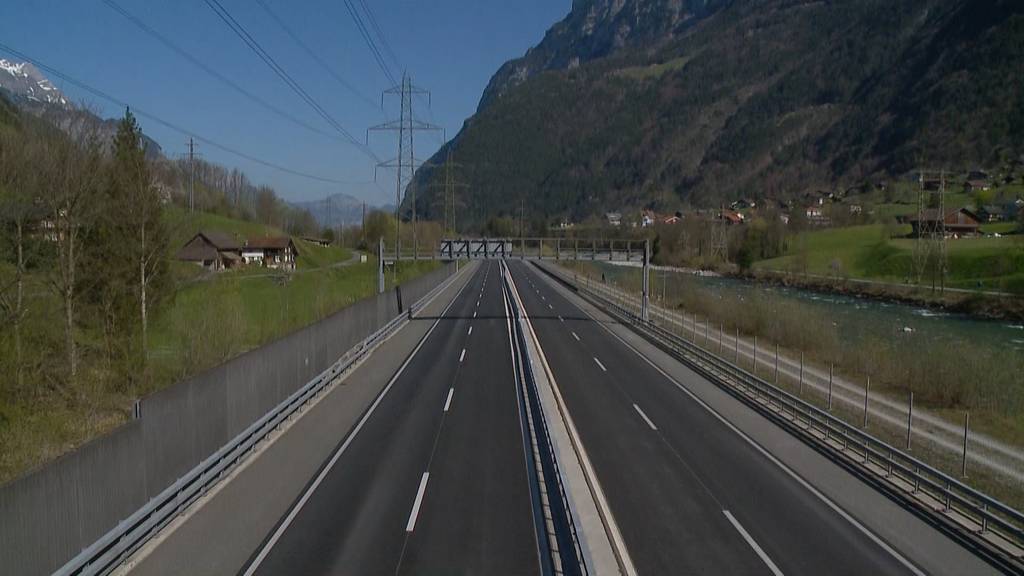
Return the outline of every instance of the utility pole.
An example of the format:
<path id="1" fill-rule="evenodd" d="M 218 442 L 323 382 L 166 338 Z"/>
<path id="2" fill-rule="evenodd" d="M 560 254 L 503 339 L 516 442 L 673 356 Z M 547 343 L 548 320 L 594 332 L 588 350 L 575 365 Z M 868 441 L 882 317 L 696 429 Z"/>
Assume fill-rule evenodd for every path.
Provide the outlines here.
<path id="1" fill-rule="evenodd" d="M 925 279 L 925 274 L 930 270 L 933 293 L 936 287 L 936 277 L 938 277 L 940 291 L 944 292 L 945 277 L 948 271 L 948 264 L 946 240 L 945 209 L 945 196 L 946 178 L 944 169 L 938 173 L 938 190 L 930 190 L 936 179 L 935 173 L 921 170 L 919 179 L 917 223 L 914 258 L 916 281 L 919 286 Z M 936 197 L 936 208 L 930 208 L 932 196 Z"/>
<path id="2" fill-rule="evenodd" d="M 190 213 L 194 213 L 194 189 L 195 169 L 194 156 L 195 158 L 194 147 L 194 140 L 191 136 L 189 139 L 189 155 L 190 173 L 189 196 L 189 207 Z"/>
<path id="3" fill-rule="evenodd" d="M 405 71 L 400 85 L 385 90 L 382 94 L 382 106 L 385 95 L 398 95 L 401 101 L 400 116 L 397 121 L 391 121 L 369 128 L 367 132 L 367 143 L 370 131 L 389 131 L 398 132 L 398 155 L 396 159 L 380 163 L 377 167 L 397 168 L 396 187 L 396 239 L 395 246 L 396 262 L 400 257 L 400 240 L 401 208 L 403 189 L 411 184 L 417 165 L 414 150 L 414 133 L 418 131 L 426 131 L 441 130 L 437 126 L 414 119 L 412 100 L 414 94 L 427 94 L 429 106 L 430 93 L 412 84 L 409 74 Z M 412 209 L 413 243 L 414 258 L 418 254 L 417 226 L 417 211 L 415 193 L 413 188 Z"/>
<path id="4" fill-rule="evenodd" d="M 450 145 L 446 153 L 445 170 L 444 210 L 445 220 L 444 230 L 446 234 L 450 233 L 453 237 L 457 235 L 456 204 L 455 194 L 457 188 L 461 187 L 468 188 L 467 184 L 456 181 L 454 171 L 455 168 L 460 168 L 461 164 L 456 163 L 453 158 L 453 152 Z"/>

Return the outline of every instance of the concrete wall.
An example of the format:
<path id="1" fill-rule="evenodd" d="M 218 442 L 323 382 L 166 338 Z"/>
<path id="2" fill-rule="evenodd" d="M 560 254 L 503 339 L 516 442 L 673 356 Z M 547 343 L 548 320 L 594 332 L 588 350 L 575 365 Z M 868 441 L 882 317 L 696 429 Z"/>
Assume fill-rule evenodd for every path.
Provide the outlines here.
<path id="1" fill-rule="evenodd" d="M 336 361 L 343 354 L 399 314 L 395 291 L 362 300 L 323 320 L 152 395 L 141 401 L 141 417 L 28 475 L 0 487 L 0 574 L 47 574 L 56 570 L 293 393 Z M 430 291 L 454 271 L 454 265 L 448 265 L 401 286 L 403 302 L 406 307 Z"/>

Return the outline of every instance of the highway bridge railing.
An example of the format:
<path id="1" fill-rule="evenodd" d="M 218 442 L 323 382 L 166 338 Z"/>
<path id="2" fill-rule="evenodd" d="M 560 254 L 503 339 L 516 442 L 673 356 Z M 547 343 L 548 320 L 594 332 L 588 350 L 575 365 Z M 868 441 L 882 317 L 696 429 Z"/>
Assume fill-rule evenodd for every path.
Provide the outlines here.
<path id="1" fill-rule="evenodd" d="M 208 457 L 54 572 L 57 576 L 108 574 L 193 503 L 259 447 L 260 443 L 290 419 L 300 413 L 309 402 L 328 390 L 338 378 L 353 368 L 379 344 L 408 322 L 415 312 L 427 304 L 457 278 L 458 274 L 452 274 L 428 291 L 406 310 L 399 309 L 399 314 L 364 339 L 321 373 L 312 379 Z"/>
<path id="2" fill-rule="evenodd" d="M 877 437 L 751 373 L 727 359 L 686 339 L 661 324 L 668 315 L 660 309 L 643 320 L 641 297 L 599 282 L 581 282 L 566 270 L 555 266 L 537 264 L 543 271 L 569 286 L 586 299 L 604 310 L 732 395 L 807 442 L 824 454 L 907 507 L 1000 569 L 1009 573 L 1024 573 L 1024 513 L 970 486 Z"/>

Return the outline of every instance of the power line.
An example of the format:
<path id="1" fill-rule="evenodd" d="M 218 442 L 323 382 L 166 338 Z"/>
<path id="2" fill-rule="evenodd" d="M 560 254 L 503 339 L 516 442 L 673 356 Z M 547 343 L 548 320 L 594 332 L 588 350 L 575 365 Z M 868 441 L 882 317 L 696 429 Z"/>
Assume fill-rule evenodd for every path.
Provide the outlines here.
<path id="1" fill-rule="evenodd" d="M 110 95 L 35 59 L 22 52 L 0 42 L 0 50 L 24 61 L 30 62 L 37 68 L 76 87 L 97 97 L 112 103 L 121 108 L 130 107 L 135 115 L 146 118 L 180 134 L 191 137 L 205 144 L 260 165 L 293 175 L 322 182 L 347 185 L 356 184 L 360 182 L 345 181 L 315 175 L 291 169 L 286 167 L 248 154 L 224 145 L 202 136 L 191 130 L 179 126 L 134 106 L 125 101 Z"/>
<path id="2" fill-rule="evenodd" d="M 360 5 L 367 16 L 367 18 L 384 48 L 384 50 L 398 69 L 403 69 L 395 53 L 391 48 L 379 25 L 373 12 L 364 0 L 359 0 Z"/>
<path id="3" fill-rule="evenodd" d="M 297 118 L 250 92 L 204 63 L 198 58 L 191 54 L 126 10 L 113 0 L 100 0 L 105 4 L 131 22 L 137 27 L 163 44 L 172 51 L 234 90 L 262 107 L 283 118 L 307 130 L 338 141 L 346 142 L 348 141 L 336 135 L 319 129 Z"/>
<path id="4" fill-rule="evenodd" d="M 301 39 L 263 0 L 256 0 L 256 2 L 285 32 L 294 42 L 300 46 L 307 55 L 331 76 L 335 80 L 363 102 L 375 109 L 379 109 L 377 104 L 359 91 L 356 87 L 346 80 L 338 73 Z"/>
<path id="5" fill-rule="evenodd" d="M 350 0 L 345 0 L 345 4 L 348 11 L 368 47 L 376 62 L 387 78 L 394 85 L 398 84 L 387 65 L 376 43 L 366 27 L 365 23 L 357 10 Z"/>
<path id="6" fill-rule="evenodd" d="M 206 3 L 231 30 L 291 89 L 331 126 L 361 151 L 376 162 L 380 161 L 375 153 L 356 139 L 306 92 L 273 58 L 237 20 L 222 6 L 218 0 L 205 0 Z"/>

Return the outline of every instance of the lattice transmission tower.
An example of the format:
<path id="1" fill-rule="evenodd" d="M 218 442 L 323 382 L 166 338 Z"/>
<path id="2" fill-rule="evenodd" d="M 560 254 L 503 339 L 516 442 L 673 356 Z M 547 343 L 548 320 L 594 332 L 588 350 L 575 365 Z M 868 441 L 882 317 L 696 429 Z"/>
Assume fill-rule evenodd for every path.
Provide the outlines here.
<path id="1" fill-rule="evenodd" d="M 396 168 L 396 230 L 395 249 L 396 259 L 402 254 L 400 249 L 401 207 L 404 191 L 412 181 L 417 167 L 421 163 L 414 155 L 414 134 L 418 131 L 440 131 L 438 126 L 415 119 L 412 101 L 414 94 L 427 95 L 429 107 L 430 99 L 430 92 L 414 85 L 407 71 L 402 77 L 401 84 L 390 88 L 382 92 L 381 104 L 383 108 L 384 96 L 391 95 L 399 96 L 401 102 L 399 119 L 390 121 L 367 129 L 367 143 L 370 131 L 389 131 L 398 133 L 398 154 L 396 158 L 378 164 L 377 168 Z M 413 250 L 414 258 L 418 253 L 417 222 L 417 206 L 414 187 L 412 194 L 412 209 L 411 220 L 413 232 Z"/>
<path id="2" fill-rule="evenodd" d="M 931 271 L 932 290 L 936 290 L 936 279 L 938 282 L 940 291 L 944 291 L 945 278 L 948 272 L 946 220 L 945 198 L 946 178 L 945 171 L 931 171 L 921 170 L 919 178 L 917 223 L 914 256 L 914 265 L 917 284 L 924 282 L 926 274 Z"/>

